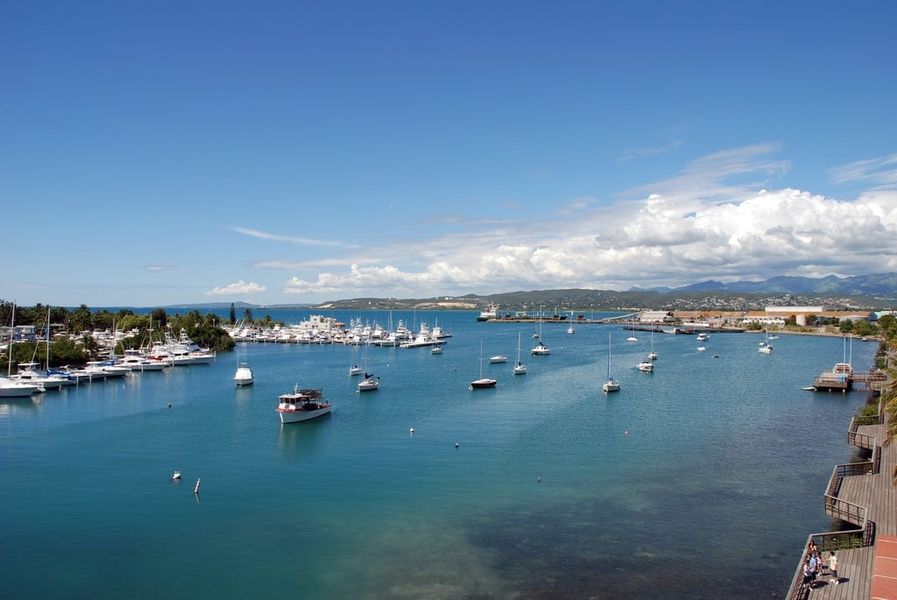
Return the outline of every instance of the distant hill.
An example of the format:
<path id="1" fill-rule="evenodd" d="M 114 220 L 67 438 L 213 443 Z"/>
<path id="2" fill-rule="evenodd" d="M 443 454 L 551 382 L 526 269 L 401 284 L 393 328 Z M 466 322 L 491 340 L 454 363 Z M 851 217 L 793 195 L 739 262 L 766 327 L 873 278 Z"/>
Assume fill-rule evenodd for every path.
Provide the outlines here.
<path id="1" fill-rule="evenodd" d="M 739 281 L 724 283 L 711 280 L 672 289 L 670 293 L 707 292 L 752 293 L 828 294 L 852 296 L 858 295 L 883 296 L 897 296 L 897 273 L 879 273 L 842 278 L 832 275 L 821 278 L 795 277 L 781 276 L 761 281 Z"/>
<path id="2" fill-rule="evenodd" d="M 370 297 L 329 301 L 316 305 L 316 309 L 386 309 L 483 308 L 493 302 L 503 310 L 543 311 L 548 314 L 572 311 L 663 309 L 692 310 L 707 309 L 730 310 L 759 310 L 770 304 L 797 305 L 820 304 L 833 308 L 888 308 L 897 304 L 897 273 L 880 273 L 841 278 L 834 276 L 815 278 L 782 276 L 762 281 L 740 281 L 732 282 L 706 281 L 676 288 L 633 289 L 622 291 L 574 288 L 568 289 L 516 291 L 485 295 L 468 294 L 464 296 L 417 299 L 374 298 Z"/>

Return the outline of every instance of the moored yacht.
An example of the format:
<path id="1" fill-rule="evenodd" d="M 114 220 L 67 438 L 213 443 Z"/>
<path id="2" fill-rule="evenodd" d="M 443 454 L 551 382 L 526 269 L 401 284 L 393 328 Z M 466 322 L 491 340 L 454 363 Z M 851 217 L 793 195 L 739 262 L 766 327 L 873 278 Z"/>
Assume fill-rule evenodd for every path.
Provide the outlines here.
<path id="1" fill-rule="evenodd" d="M 0 398 L 28 397 L 35 393 L 43 391 L 44 389 L 35 384 L 16 381 L 10 379 L 6 377 L 0 377 Z"/>
<path id="2" fill-rule="evenodd" d="M 254 381 L 252 372 L 246 363 L 240 363 L 234 375 L 234 380 L 237 387 L 241 387 L 251 385 Z"/>
<path id="3" fill-rule="evenodd" d="M 293 423 L 314 419 L 325 415 L 331 412 L 331 405 L 323 400 L 322 389 L 301 389 L 296 385 L 293 392 L 279 396 L 278 405 L 275 410 L 279 415 L 282 424 Z"/>
<path id="4" fill-rule="evenodd" d="M 378 389 L 380 384 L 380 378 L 372 374 L 364 373 L 364 379 L 358 384 L 357 388 L 359 392 L 373 391 Z"/>

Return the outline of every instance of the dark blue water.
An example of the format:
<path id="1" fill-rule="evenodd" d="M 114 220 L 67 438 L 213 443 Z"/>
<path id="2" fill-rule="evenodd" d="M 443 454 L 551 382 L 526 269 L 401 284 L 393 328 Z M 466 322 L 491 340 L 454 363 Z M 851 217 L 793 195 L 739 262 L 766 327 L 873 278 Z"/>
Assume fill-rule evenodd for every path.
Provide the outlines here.
<path id="1" fill-rule="evenodd" d="M 834 463 L 851 461 L 845 427 L 865 394 L 816 394 L 799 389 L 843 357 L 841 338 L 781 336 L 771 357 L 757 353 L 758 335 L 716 334 L 699 353 L 693 336 L 655 335 L 656 372 L 641 374 L 634 366 L 650 349 L 648 333 L 636 345 L 623 342 L 629 333 L 612 326 L 580 326 L 569 336 L 562 325 L 543 326 L 551 356 L 530 358 L 532 325 L 478 324 L 470 312 L 438 313 L 439 323 L 455 334 L 440 357 L 424 349 L 371 348 L 368 366 L 383 378 L 380 391 L 359 395 L 347 373 L 353 354 L 344 346 L 242 345 L 210 366 L 181 367 L 47 394 L 38 401 L 0 402 L 0 592 L 4 598 L 244 598 L 248 597 L 353 598 L 721 598 L 782 597 L 808 533 L 830 528 L 819 501 Z M 277 396 L 297 384 L 323 388 L 335 411 L 324 420 L 282 427 L 273 410 Z M 468 391 L 467 383 L 478 376 L 481 337 L 485 355 L 507 353 L 510 362 L 483 368 L 500 382 L 495 390 Z M 624 389 L 607 397 L 599 391 L 606 374 L 607 331 L 614 332 L 614 373 Z M 258 383 L 238 391 L 231 383 L 238 361 L 250 363 Z M 860 371 L 873 364 L 874 343 L 853 346 L 853 362 Z M 512 375 L 518 331 L 522 332 L 528 375 Z M 182 483 L 168 481 L 175 468 L 184 474 Z M 399 316 L 433 321 L 435 313 Z M 199 498 L 192 493 L 196 478 L 203 479 Z"/>

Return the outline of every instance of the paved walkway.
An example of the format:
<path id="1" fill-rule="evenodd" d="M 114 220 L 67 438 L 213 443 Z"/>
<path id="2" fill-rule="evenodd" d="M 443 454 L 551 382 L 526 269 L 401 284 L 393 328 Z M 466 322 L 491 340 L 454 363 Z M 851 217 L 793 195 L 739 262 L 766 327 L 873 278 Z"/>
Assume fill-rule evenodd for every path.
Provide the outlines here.
<path id="1" fill-rule="evenodd" d="M 897 600 L 897 537 L 880 535 L 876 541 L 873 567 L 870 600 Z M 891 508 L 897 512 L 897 508 Z"/>

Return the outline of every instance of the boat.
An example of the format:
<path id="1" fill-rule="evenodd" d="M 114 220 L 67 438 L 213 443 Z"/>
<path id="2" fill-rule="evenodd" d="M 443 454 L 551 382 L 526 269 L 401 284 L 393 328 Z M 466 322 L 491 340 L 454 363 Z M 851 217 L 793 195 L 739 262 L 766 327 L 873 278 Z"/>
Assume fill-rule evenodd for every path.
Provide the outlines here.
<path id="1" fill-rule="evenodd" d="M 521 349 L 521 334 L 522 333 L 518 332 L 518 339 L 517 360 L 513 370 L 514 375 L 519 375 L 526 374 L 527 370 L 526 366 L 522 363 L 520 359 Z"/>
<path id="2" fill-rule="evenodd" d="M 651 334 L 651 350 L 647 357 L 648 357 L 648 360 L 653 361 L 657 360 L 658 356 L 657 352 L 654 351 L 654 330 L 652 327 Z"/>
<path id="3" fill-rule="evenodd" d="M 702 342 L 708 340 L 709 336 L 705 333 L 699 333 L 696 337 L 696 341 Z"/>
<path id="4" fill-rule="evenodd" d="M 702 352 L 706 351 L 706 347 L 704 346 L 698 346 L 697 349 L 698 352 Z"/>
<path id="5" fill-rule="evenodd" d="M 609 331 L 608 338 L 608 349 L 607 372 L 607 380 L 602 386 L 602 391 L 605 393 L 615 392 L 620 391 L 620 384 L 612 377 L 611 372 L 612 351 L 611 348 L 611 334 Z"/>
<path id="6" fill-rule="evenodd" d="M 575 333 L 575 329 L 573 324 L 571 323 L 568 328 L 567 330 L 567 334 L 573 334 Z"/>
<path id="7" fill-rule="evenodd" d="M 494 355 L 496 356 L 491 356 L 489 359 L 489 363 L 492 364 L 498 364 L 507 362 L 508 358 L 506 355 Z"/>
<path id="8" fill-rule="evenodd" d="M 14 381 L 8 377 L 11 373 L 13 349 L 15 334 L 14 317 L 15 319 L 15 302 L 12 306 L 10 333 L 10 340 L 6 350 L 8 357 L 8 370 L 7 377 L 0 377 L 0 398 L 29 397 L 34 393 L 44 391 L 43 388 L 36 384 Z"/>
<path id="9" fill-rule="evenodd" d="M 380 383 L 380 378 L 366 372 L 364 374 L 364 378 L 357 386 L 358 392 L 373 391 L 378 390 Z"/>
<path id="10" fill-rule="evenodd" d="M 469 389 L 476 389 L 491 388 L 496 386 L 498 380 L 483 377 L 482 339 L 481 340 L 480 365 L 480 378 L 470 382 Z"/>
<path id="11" fill-rule="evenodd" d="M 125 356 L 117 361 L 116 365 L 134 371 L 160 371 L 171 365 L 168 361 L 160 360 L 150 360 L 141 354 L 139 350 L 131 349 L 125 351 Z"/>
<path id="12" fill-rule="evenodd" d="M 779 336 L 775 334 L 768 336 L 768 339 L 773 340 L 779 339 L 778 338 Z"/>
<path id="13" fill-rule="evenodd" d="M 38 385 L 34 384 L 15 381 L 7 377 L 0 377 L 0 398 L 6 398 L 29 397 L 33 394 L 43 391 Z"/>
<path id="14" fill-rule="evenodd" d="M 354 362 L 356 349 L 356 347 L 353 343 L 352 348 L 353 362 L 349 369 L 348 373 L 350 377 L 360 375 L 363 373 L 362 368 L 358 366 L 357 362 Z"/>
<path id="15" fill-rule="evenodd" d="M 43 373 L 38 370 L 38 363 L 34 362 L 18 363 L 18 372 L 9 377 L 12 381 L 33 385 L 44 390 L 58 390 L 64 385 L 71 385 L 74 383 L 67 378 Z"/>
<path id="16" fill-rule="evenodd" d="M 431 349 L 431 354 L 435 354 L 434 355 L 443 353 L 443 349 L 441 345 L 435 343 Z"/>
<path id="17" fill-rule="evenodd" d="M 654 366 L 653 362 L 647 358 L 637 364 L 637 368 L 642 372 L 653 372 Z"/>
<path id="18" fill-rule="evenodd" d="M 301 389 L 296 385 L 293 392 L 279 396 L 278 405 L 275 410 L 279 415 L 282 424 L 293 423 L 314 419 L 325 415 L 331 412 L 331 405 L 323 400 L 322 389 Z"/>
<path id="19" fill-rule="evenodd" d="M 538 333 L 532 336 L 536 339 L 540 339 L 537 345 L 531 349 L 531 355 L 538 356 L 550 355 L 550 349 L 542 340 L 542 325 L 541 310 L 540 308 L 539 323 L 539 328 Z"/>
<path id="20" fill-rule="evenodd" d="M 244 387 L 252 384 L 254 380 L 252 371 L 246 363 L 239 363 L 239 364 L 234 376 L 236 387 Z"/>
<path id="21" fill-rule="evenodd" d="M 769 343 L 769 336 L 767 331 L 766 336 L 766 342 L 761 342 L 759 347 L 758 352 L 766 354 L 772 354 L 773 348 Z"/>
<path id="22" fill-rule="evenodd" d="M 486 321 L 497 318 L 497 313 L 498 305 L 494 303 L 490 303 L 485 310 L 481 311 L 481 313 L 477 316 L 476 320 L 481 322 Z"/>
<path id="23" fill-rule="evenodd" d="M 549 347 L 540 341 L 537 345 L 531 349 L 531 354 L 536 356 L 543 355 L 549 355 L 551 351 Z"/>
<path id="24" fill-rule="evenodd" d="M 626 340 L 627 342 L 634 343 L 638 342 L 638 338 L 633 335 L 630 335 Z"/>

